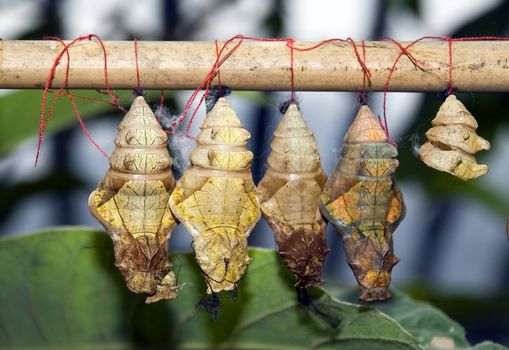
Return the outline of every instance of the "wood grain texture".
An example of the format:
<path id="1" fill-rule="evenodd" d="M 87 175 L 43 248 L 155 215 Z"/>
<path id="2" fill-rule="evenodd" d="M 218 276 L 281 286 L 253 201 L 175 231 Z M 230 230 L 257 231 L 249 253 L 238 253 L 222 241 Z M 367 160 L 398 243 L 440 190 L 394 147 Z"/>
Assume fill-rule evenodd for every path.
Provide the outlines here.
<path id="1" fill-rule="evenodd" d="M 194 89 L 203 81 L 216 59 L 216 46 L 214 42 L 140 42 L 138 48 L 141 86 L 145 89 Z M 234 90 L 290 90 L 290 52 L 285 42 L 263 42 L 245 41 L 221 67 L 221 82 Z M 350 43 L 332 42 L 311 51 L 294 51 L 295 90 L 340 91 L 358 91 L 362 89 L 363 73 Z M 463 41 L 453 43 L 453 64 L 454 86 L 458 91 L 509 91 L 509 42 L 499 41 Z M 62 49 L 62 44 L 55 41 L 5 41 L 0 41 L 0 88 L 43 88 L 54 60 Z M 417 68 L 405 55 L 401 58 L 391 80 L 390 91 L 442 91 L 449 87 L 449 51 L 447 42 L 433 41 L 422 41 L 412 47 L 409 52 L 422 63 Z M 71 65 L 68 88 L 104 88 L 104 64 L 103 51 L 96 41 L 79 42 L 70 49 Z M 134 49 L 133 41 L 104 41 L 107 55 L 109 85 L 116 89 L 137 89 Z M 388 41 L 366 41 L 366 66 L 371 70 L 371 77 L 366 87 L 367 91 L 383 91 L 389 71 L 400 51 L 398 46 Z M 65 63 L 57 67 L 52 86 L 60 86 L 64 79 Z M 315 42 L 295 42 L 296 49 L 314 46 Z"/>

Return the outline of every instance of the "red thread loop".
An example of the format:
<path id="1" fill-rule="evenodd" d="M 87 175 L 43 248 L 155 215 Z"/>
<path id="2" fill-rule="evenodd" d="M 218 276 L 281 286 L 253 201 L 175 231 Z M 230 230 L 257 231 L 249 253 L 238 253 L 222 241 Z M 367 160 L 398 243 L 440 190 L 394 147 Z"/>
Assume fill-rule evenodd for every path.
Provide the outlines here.
<path id="1" fill-rule="evenodd" d="M 452 40 L 451 38 L 447 38 L 448 43 L 449 55 L 449 86 L 448 95 L 451 95 L 453 92 L 453 65 L 452 46 Z"/>
<path id="2" fill-rule="evenodd" d="M 366 82 L 369 77 L 367 76 L 366 72 L 364 72 L 363 77 L 363 84 L 362 89 L 359 95 L 359 103 L 362 105 L 366 105 L 367 103 L 366 90 Z M 366 64 L 366 51 L 365 42 L 363 39 L 361 42 L 362 46 L 363 58 L 363 63 Z"/>
<path id="3" fill-rule="evenodd" d="M 77 43 L 82 41 L 96 39 L 103 51 L 104 63 L 105 86 L 108 94 L 113 102 L 109 103 L 101 100 L 85 97 L 75 97 L 79 98 L 98 101 L 104 103 L 113 105 L 114 107 L 121 108 L 118 104 L 118 96 L 112 93 L 109 85 L 107 67 L 107 54 L 104 44 L 98 36 L 94 34 L 78 37 L 67 44 L 59 38 L 53 37 L 46 37 L 45 39 L 58 41 L 63 47 L 55 59 L 52 66 L 49 71 L 48 78 L 43 91 L 41 103 L 41 111 L 39 125 L 39 137 L 37 150 L 34 165 L 37 166 L 41 150 L 44 134 L 56 106 L 56 103 L 65 90 L 66 92 L 64 95 L 68 98 L 75 115 L 83 131 L 92 144 L 107 158 L 106 154 L 100 146 L 95 142 L 85 125 L 80 115 L 74 100 L 74 96 L 68 88 L 69 75 L 70 69 L 70 58 L 69 49 Z M 64 55 L 66 56 L 66 63 L 64 79 L 59 89 L 56 93 L 51 92 L 52 83 L 56 73 L 56 70 Z M 48 111 L 46 113 L 46 107 L 48 92 L 55 95 Z"/>
<path id="4" fill-rule="evenodd" d="M 292 38 L 288 38 L 287 42 L 287 46 L 290 50 L 290 70 L 291 78 L 290 76 L 291 82 L 291 100 L 292 102 L 296 102 L 295 82 L 294 69 L 294 44 L 295 40 Z"/>
<path id="5" fill-rule="evenodd" d="M 394 61 L 392 66 L 389 71 L 384 88 L 383 99 L 383 123 L 379 116 L 379 121 L 386 134 L 388 141 L 394 144 L 396 142 L 392 140 L 388 128 L 387 117 L 386 113 L 387 95 L 388 89 L 389 91 L 390 82 L 396 68 L 398 62 L 403 55 L 407 56 L 413 64 L 422 69 L 418 64 L 421 61 L 416 60 L 414 56 L 407 50 L 418 42 L 425 39 L 425 37 L 415 40 L 406 46 L 391 38 L 385 36 L 384 40 L 388 40 L 396 44 L 400 50 Z"/>
<path id="6" fill-rule="evenodd" d="M 363 82 L 361 95 L 364 95 L 366 91 L 366 83 L 371 76 L 371 72 L 366 65 L 366 55 L 365 42 L 362 40 L 362 58 L 354 41 L 350 38 L 345 39 L 337 38 L 330 38 L 308 47 L 296 47 L 294 38 L 259 38 L 241 35 L 235 35 L 224 42 L 220 49 L 217 40 L 215 41 L 216 49 L 216 58 L 211 68 L 205 76 L 203 80 L 193 93 L 187 102 L 183 112 L 178 119 L 173 122 L 173 126 L 177 126 L 183 122 L 186 118 L 198 96 L 199 92 L 204 88 L 204 94 L 198 101 L 197 105 L 193 111 L 186 129 L 188 133 L 198 110 L 210 89 L 211 82 L 217 74 L 219 84 L 221 84 L 220 74 L 219 70 L 221 66 L 242 44 L 246 40 L 273 42 L 285 42 L 290 51 L 290 79 L 292 100 L 295 100 L 295 80 L 294 51 L 311 51 L 332 42 L 350 43 L 353 48 L 355 56 L 363 71 Z M 390 68 L 384 88 L 383 119 L 379 116 L 379 121 L 389 141 L 395 143 L 391 139 L 388 126 L 386 112 L 386 101 L 391 79 L 396 69 L 397 63 L 404 54 L 417 68 L 424 70 L 422 62 L 414 57 L 409 51 L 412 46 L 418 42 L 425 39 L 436 39 L 456 41 L 457 40 L 509 40 L 509 38 L 497 37 L 464 38 L 454 39 L 438 36 L 428 36 L 420 38 L 405 46 L 393 39 L 389 38 L 384 38 L 396 44 L 400 50 L 393 64 Z M 449 87 L 452 87 L 452 53 L 450 56 L 450 64 Z"/>
<path id="7" fill-rule="evenodd" d="M 392 38 L 388 37 L 383 37 L 383 40 L 388 40 L 392 42 L 398 46 L 399 47 L 401 51 L 401 55 L 405 55 L 414 65 L 415 66 L 422 70 L 425 69 L 420 66 L 424 64 L 425 63 L 419 60 L 418 60 L 409 52 L 407 48 L 414 45 L 412 45 L 405 47 L 400 43 Z M 398 59 L 399 61 L 399 56 Z"/>
<path id="8" fill-rule="evenodd" d="M 160 106 L 160 111 L 162 112 L 164 104 L 164 91 L 162 88 L 160 91 L 160 99 L 159 104 L 160 102 L 159 108 Z"/>
<path id="9" fill-rule="evenodd" d="M 224 62 L 240 47 L 245 40 L 272 42 L 286 42 L 286 46 L 290 49 L 290 64 L 292 99 L 295 100 L 294 71 L 293 54 L 293 50 L 306 51 L 310 49 L 295 48 L 293 38 L 259 38 L 241 35 L 236 35 L 225 41 L 219 51 L 216 50 L 216 59 L 211 68 L 200 84 L 195 90 L 189 98 L 181 115 L 178 119 L 173 122 L 174 127 L 180 124 L 185 120 L 195 101 L 199 92 L 203 89 L 205 90 L 203 95 L 199 100 L 189 120 L 186 130 L 189 132 L 193 121 L 199 109 L 210 89 L 211 82 L 214 77 L 219 74 L 219 69 Z M 320 43 L 317 47 L 322 45 Z M 230 45 L 234 43 L 232 47 Z"/>
<path id="10" fill-rule="evenodd" d="M 371 72 L 364 62 L 361 58 L 360 56 L 356 45 L 352 38 L 350 38 L 350 37 L 346 39 L 347 42 L 351 44 L 354 50 L 355 55 L 357 60 L 361 67 L 365 76 L 367 76 L 369 79 L 371 76 Z"/>
<path id="11" fill-rule="evenodd" d="M 140 79 L 139 63 L 138 56 L 138 41 L 136 37 L 134 37 L 134 44 L 135 62 L 136 70 L 137 86 L 136 95 L 139 96 L 143 95 L 141 88 Z"/>
<path id="12" fill-rule="evenodd" d="M 223 97 L 223 93 L 222 88 L 220 71 L 218 69 L 217 71 L 218 87 L 219 91 L 219 95 L 222 97 Z M 216 54 L 216 63 L 219 58 L 219 50 L 218 41 L 216 38 L 215 42 Z"/>

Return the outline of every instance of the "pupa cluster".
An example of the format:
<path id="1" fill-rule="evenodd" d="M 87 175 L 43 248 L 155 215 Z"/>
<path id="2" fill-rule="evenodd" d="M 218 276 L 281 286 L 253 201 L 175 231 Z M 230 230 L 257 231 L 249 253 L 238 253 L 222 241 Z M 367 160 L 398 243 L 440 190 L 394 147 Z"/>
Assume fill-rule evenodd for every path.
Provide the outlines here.
<path id="1" fill-rule="evenodd" d="M 251 170 L 253 153 L 246 147 L 250 136 L 226 98 L 220 96 L 211 103 L 196 138 L 197 145 L 190 155 L 190 165 L 179 180 L 175 181 L 171 171 L 172 160 L 167 149 L 167 136 L 142 96 L 136 98 L 119 126 L 109 170 L 89 199 L 89 207 L 92 214 L 106 229 L 113 241 L 115 262 L 131 292 L 147 294 L 147 303 L 176 298 L 179 288 L 168 257 L 167 241 L 179 221 L 192 237 L 196 260 L 201 269 L 209 294 L 234 290 L 248 269 L 250 259 L 247 248 L 247 238 L 262 215 L 272 229 L 281 260 L 295 277 L 294 286 L 300 290 L 323 283 L 322 275 L 325 258 L 329 250 L 326 241 L 326 226 L 329 221 L 341 236 L 349 264 L 359 284 L 361 301 L 382 300 L 390 297 L 391 270 L 398 261 L 393 248 L 393 234 L 405 215 L 405 203 L 394 178 L 398 164 L 396 146 L 387 140 L 385 131 L 367 105 L 361 106 L 345 137 L 335 169 L 328 178 L 322 169 L 318 146 L 296 103 L 289 102 L 274 133 L 266 172 L 257 187 L 253 180 Z M 432 122 L 433 126 L 427 133 L 428 142 L 421 147 L 421 159 L 428 165 L 464 179 L 474 178 L 486 172 L 487 166 L 477 164 L 473 156 L 478 150 L 489 149 L 489 142 L 476 135 L 477 124 L 462 104 L 450 95 Z"/>

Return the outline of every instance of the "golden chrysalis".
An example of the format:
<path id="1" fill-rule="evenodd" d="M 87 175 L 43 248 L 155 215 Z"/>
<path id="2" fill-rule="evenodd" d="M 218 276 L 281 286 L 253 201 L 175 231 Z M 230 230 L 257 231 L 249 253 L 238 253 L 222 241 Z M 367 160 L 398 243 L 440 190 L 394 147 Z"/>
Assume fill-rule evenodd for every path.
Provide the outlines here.
<path id="1" fill-rule="evenodd" d="M 123 275 L 129 289 L 134 292 L 149 294 L 145 302 L 149 303 L 164 299 L 172 299 L 176 297 L 178 287 L 168 256 L 167 241 L 176 224 L 175 220 L 168 205 L 168 199 L 175 185 L 171 169 L 172 162 L 167 147 L 167 136 L 142 96 L 135 99 L 129 111 L 125 116 L 119 126 L 119 130 L 115 140 L 116 147 L 109 160 L 110 168 L 96 190 L 89 196 L 89 207 L 92 214 L 105 228 L 113 240 L 115 256 L 115 264 Z"/>
<path id="2" fill-rule="evenodd" d="M 197 261 L 201 268 L 208 287 L 206 292 L 211 293 L 235 289 L 236 284 L 245 273 L 250 260 L 247 251 L 247 238 L 260 217 L 260 210 L 251 173 L 252 152 L 247 149 L 247 142 L 250 137 L 249 132 L 243 128 L 239 119 L 225 98 L 221 97 L 207 114 L 201 126 L 201 130 L 197 138 L 197 146 L 190 155 L 191 164 L 177 184 L 175 190 L 170 197 L 170 207 L 174 214 L 185 226 L 192 237 Z"/>
<path id="3" fill-rule="evenodd" d="M 489 150 L 491 146 L 489 142 L 476 134 L 476 130 L 478 126 L 477 122 L 471 114 L 460 101 L 458 101 L 454 95 L 449 95 L 446 100 L 441 106 L 436 116 L 432 122 L 432 127 L 426 132 L 427 142 L 421 146 L 419 153 L 422 161 L 428 166 L 437 170 L 449 173 L 463 180 L 467 180 L 479 177 L 487 173 L 489 169 L 487 165 L 478 165 L 474 156 L 479 150 Z"/>
<path id="4" fill-rule="evenodd" d="M 319 151 L 313 134 L 302 117 L 295 103 L 291 103 L 274 133 L 274 139 L 271 145 L 271 152 L 268 158 L 268 168 L 257 189 L 258 198 L 261 204 L 262 213 L 274 232 L 279 254 L 284 262 L 296 276 L 295 287 L 302 288 L 322 284 L 322 273 L 325 256 L 329 250 L 326 244 L 326 222 L 322 217 L 319 209 L 320 197 L 326 178 L 321 166 Z"/>
<path id="5" fill-rule="evenodd" d="M 394 255 L 392 234 L 406 213 L 401 192 L 395 182 L 394 174 L 398 166 L 396 147 L 387 141 L 386 135 L 369 108 L 364 105 L 360 109 L 356 117 L 345 136 L 340 158 L 333 173 L 328 180 L 322 195 L 320 207 L 323 214 L 335 227 L 342 237 L 348 263 L 353 271 L 360 287 L 360 299 L 366 301 L 387 299 L 391 295 L 388 289 L 391 279 L 391 270 L 398 260 Z"/>

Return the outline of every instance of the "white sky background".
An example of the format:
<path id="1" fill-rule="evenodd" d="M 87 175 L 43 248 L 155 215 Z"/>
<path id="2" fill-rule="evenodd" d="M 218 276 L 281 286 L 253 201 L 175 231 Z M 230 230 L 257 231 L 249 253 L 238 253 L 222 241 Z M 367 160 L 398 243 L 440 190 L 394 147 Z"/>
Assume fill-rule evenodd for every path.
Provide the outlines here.
<path id="1" fill-rule="evenodd" d="M 501 218 L 495 217 L 485 208 L 465 200 L 461 211 L 451 220 L 446 239 L 439 256 L 441 260 L 440 269 L 434 272 L 437 287 L 444 289 L 490 293 L 490 287 L 496 287 L 496 272 L 486 273 L 501 266 L 501 259 L 509 248 L 505 236 L 500 230 L 504 226 Z M 108 40 L 128 39 L 129 33 L 135 33 L 141 39 L 151 39 L 162 31 L 162 0 L 66 0 L 61 8 L 65 39 L 92 32 Z M 332 37 L 350 37 L 364 40 L 373 30 L 375 0 L 285 0 L 286 11 L 283 15 L 287 26 L 285 35 L 301 40 L 316 41 Z M 410 12 L 389 13 L 387 20 L 387 35 L 400 40 L 407 40 L 426 35 L 447 35 L 452 30 L 498 4 L 500 0 L 462 0 L 421 0 L 421 18 Z M 336 161 L 338 149 L 349 122 L 358 109 L 356 94 L 329 92 L 303 92 L 298 94 L 303 114 L 311 128 L 315 131 L 321 152 L 325 171 L 329 174 Z M 235 34 L 266 36 L 259 24 L 270 9 L 271 0 L 241 0 L 202 18 L 193 40 L 225 39 Z M 395 234 L 395 254 L 403 260 L 394 270 L 395 286 L 415 278 L 415 262 L 422 242 L 424 230 L 414 229 L 426 223 L 426 199 L 420 184 L 406 184 L 402 185 L 408 211 L 407 216 Z M 45 175 L 51 166 L 51 142 L 45 141 L 42 166 L 33 169 L 35 139 L 23 145 L 6 159 L 0 160 L 0 175 L 10 181 Z M 30 30 L 39 23 L 40 1 L 18 1 L 8 1 L 9 6 L 0 4 L 0 39 L 12 39 Z M 39 195 L 23 204 L 1 229 L 11 233 L 28 231 L 51 225 L 51 203 L 47 196 Z M 108 163 L 78 130 L 74 136 L 73 153 L 80 154 L 71 166 L 88 179 L 91 189 L 104 175 Z M 507 160 L 509 156 L 509 130 L 503 130 L 494 142 L 490 157 L 490 173 L 481 181 L 498 186 L 509 195 Z M 392 133 L 396 135 L 407 126 L 422 96 L 416 93 L 389 93 L 387 111 Z M 102 121 L 88 121 L 90 132 L 107 152 L 112 150 L 116 125 Z M 248 128 L 253 126 L 252 103 L 234 95 L 231 102 Z M 209 3 L 199 0 L 181 0 L 181 12 L 189 18 L 203 14 Z M 87 193 L 81 192 L 75 194 L 82 224 L 98 226 L 88 213 L 86 206 Z M 381 113 L 381 94 L 372 94 L 368 102 L 375 113 Z M 181 249 L 190 249 L 189 240 L 183 230 L 173 234 L 184 238 L 176 244 Z M 345 263 L 341 262 L 342 270 L 338 272 L 341 278 L 354 280 Z M 182 108 L 190 93 L 182 91 L 179 102 Z M 272 244 L 272 235 L 267 232 L 267 244 Z M 470 100 L 464 101 L 468 108 Z M 280 94 L 281 99 L 289 94 Z M 274 101 L 275 112 L 278 101 Z M 482 122 L 479 132 L 482 136 Z"/>

